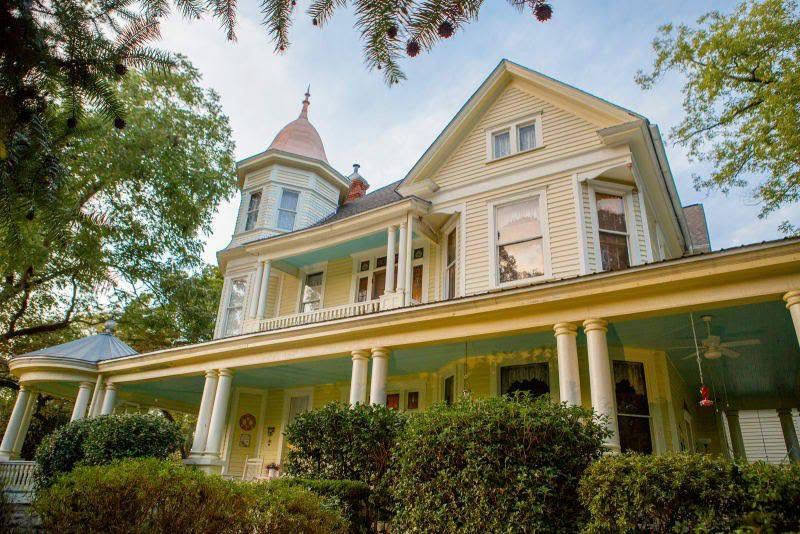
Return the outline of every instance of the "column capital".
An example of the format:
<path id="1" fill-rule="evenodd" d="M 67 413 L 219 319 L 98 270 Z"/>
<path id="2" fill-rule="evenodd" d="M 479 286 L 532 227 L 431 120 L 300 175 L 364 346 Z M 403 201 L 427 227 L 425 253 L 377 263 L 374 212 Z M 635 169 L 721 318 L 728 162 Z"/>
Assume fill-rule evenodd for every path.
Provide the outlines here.
<path id="1" fill-rule="evenodd" d="M 595 318 L 589 318 L 591 319 L 586 319 L 583 323 L 584 330 L 587 332 L 595 330 L 601 330 L 606 333 L 608 324 L 606 320 Z"/>
<path id="2" fill-rule="evenodd" d="M 390 223 L 388 227 L 389 231 L 395 232 L 398 230 L 399 226 L 399 224 L 395 223 L 391 224 Z"/>
<path id="3" fill-rule="evenodd" d="M 369 359 L 370 355 L 370 350 L 364 349 L 358 349 L 351 351 L 352 360 L 365 360 Z"/>
<path id="4" fill-rule="evenodd" d="M 554 331 L 556 336 L 563 335 L 571 335 L 573 336 L 577 335 L 577 326 L 573 323 L 566 322 L 562 322 L 554 325 Z"/>
<path id="5" fill-rule="evenodd" d="M 19 386 L 19 391 L 32 392 L 33 388 L 30 384 L 24 383 L 20 383 Z"/>
<path id="6" fill-rule="evenodd" d="M 791 417 L 792 415 L 792 408 L 786 407 L 780 407 L 776 409 L 776 411 L 779 417 L 787 417 L 785 416 Z"/>
<path id="7" fill-rule="evenodd" d="M 95 385 L 93 382 L 86 381 L 82 381 L 79 385 L 79 388 L 84 389 L 93 389 Z"/>
<path id="8" fill-rule="evenodd" d="M 372 358 L 388 358 L 390 355 L 391 351 L 392 350 L 384 347 L 373 347 L 371 351 Z"/>
<path id="9" fill-rule="evenodd" d="M 207 369 L 205 372 L 205 377 L 208 378 L 214 378 L 218 377 L 218 373 L 217 370 L 211 369 Z"/>
<path id="10" fill-rule="evenodd" d="M 117 388 L 115 384 L 111 382 L 107 382 L 105 388 L 107 391 L 110 390 L 116 390 Z"/>
<path id="11" fill-rule="evenodd" d="M 225 369 L 220 369 L 219 368 L 218 373 L 220 377 L 229 377 L 233 376 L 233 371 L 229 369 L 223 368 Z"/>
<path id="12" fill-rule="evenodd" d="M 787 310 L 794 305 L 800 305 L 800 290 L 792 290 L 783 295 L 783 299 L 786 303 Z"/>

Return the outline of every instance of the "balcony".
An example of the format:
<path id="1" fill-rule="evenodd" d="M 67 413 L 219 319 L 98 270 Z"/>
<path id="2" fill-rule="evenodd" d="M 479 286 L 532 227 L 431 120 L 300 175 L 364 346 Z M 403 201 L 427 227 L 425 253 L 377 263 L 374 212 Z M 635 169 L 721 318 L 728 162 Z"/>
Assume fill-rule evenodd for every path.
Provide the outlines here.
<path id="1" fill-rule="evenodd" d="M 246 326 L 246 332 L 264 332 L 302 325 L 347 318 L 378 312 L 381 308 L 380 299 L 354 303 L 277 317 L 251 321 Z"/>

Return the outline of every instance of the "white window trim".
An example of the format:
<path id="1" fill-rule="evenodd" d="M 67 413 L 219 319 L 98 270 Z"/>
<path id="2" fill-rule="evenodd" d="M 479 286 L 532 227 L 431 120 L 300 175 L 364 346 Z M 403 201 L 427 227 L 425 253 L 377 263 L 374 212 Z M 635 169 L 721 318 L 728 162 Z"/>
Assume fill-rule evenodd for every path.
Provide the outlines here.
<path id="1" fill-rule="evenodd" d="M 629 261 L 631 267 L 641 264 L 638 233 L 636 229 L 635 211 L 633 205 L 633 186 L 612 183 L 593 180 L 588 180 L 589 196 L 592 225 L 592 236 L 595 253 L 595 271 L 599 272 L 603 271 L 599 234 L 599 223 L 598 219 L 596 193 L 622 196 L 625 212 Z"/>
<path id="2" fill-rule="evenodd" d="M 263 185 L 242 190 L 242 198 L 240 208 L 239 220 L 237 224 L 237 233 L 250 233 L 260 229 L 259 224 L 261 217 L 261 212 L 264 206 L 266 196 Z M 247 230 L 246 228 L 249 204 L 251 195 L 255 193 L 261 193 L 261 198 L 259 206 L 257 219 L 254 228 Z"/>
<path id="3" fill-rule="evenodd" d="M 244 282 L 245 288 L 242 306 L 242 330 L 244 329 L 244 324 L 247 318 L 249 297 L 249 292 L 253 286 L 251 282 L 252 276 L 242 275 L 229 277 L 226 290 L 224 294 L 222 316 L 223 321 L 220 331 L 220 337 L 225 337 L 239 335 L 242 331 L 236 333 L 228 334 L 227 329 L 228 316 L 230 307 L 230 300 L 234 283 L 238 281 Z"/>
<path id="4" fill-rule="evenodd" d="M 302 274 L 299 285 L 297 304 L 297 313 L 303 313 L 303 289 L 304 289 L 307 276 L 322 272 L 322 280 L 320 294 L 320 310 L 325 308 L 324 304 L 326 283 L 327 281 L 327 262 L 322 262 L 316 264 L 305 266 L 299 270 Z"/>
<path id="5" fill-rule="evenodd" d="M 279 464 L 283 461 L 285 440 L 284 435 L 287 426 L 290 406 L 290 397 L 308 396 L 309 400 L 308 409 L 309 411 L 313 410 L 314 391 L 314 387 L 304 387 L 285 390 L 284 394 L 280 433 L 279 436 L 277 463 Z"/>
<path id="6" fill-rule="evenodd" d="M 244 214 L 244 231 L 247 232 L 257 229 L 259 227 L 260 215 L 264 199 L 264 193 L 262 189 L 258 188 L 248 192 L 247 199 L 247 203 Z M 259 194 L 259 202 L 257 208 L 254 210 L 255 214 L 255 220 L 252 228 L 247 228 L 247 223 L 251 213 L 250 204 L 254 195 Z"/>
<path id="7" fill-rule="evenodd" d="M 543 140 L 542 123 L 542 111 L 508 122 L 491 126 L 485 130 L 486 140 L 486 158 L 487 162 L 491 162 L 500 160 L 520 154 L 528 153 L 545 147 Z M 518 128 L 530 125 L 535 125 L 535 146 L 525 150 L 519 151 Z M 509 132 L 510 141 L 509 154 L 497 157 L 495 157 L 493 151 L 494 145 L 493 140 L 495 135 L 506 131 Z"/>
<path id="8" fill-rule="evenodd" d="M 303 195 L 303 191 L 298 188 L 285 187 L 281 186 L 275 209 L 274 224 L 274 228 L 279 231 L 286 232 L 290 232 L 298 229 L 297 219 L 301 209 L 301 203 Z M 291 230 L 279 227 L 280 213 L 282 211 L 290 211 L 292 210 L 281 209 L 281 202 L 285 192 L 297 193 L 298 197 L 297 204 L 294 214 L 293 227 Z"/>
<path id="9" fill-rule="evenodd" d="M 552 278 L 552 270 L 550 250 L 546 187 L 493 199 L 487 203 L 489 231 L 488 247 L 489 245 L 490 272 L 489 276 L 490 286 L 495 289 L 519 286 L 547 280 Z M 496 209 L 501 206 L 533 198 L 538 196 L 539 202 L 540 223 L 542 234 L 543 264 L 544 275 L 501 283 L 499 282 L 496 221 Z"/>
<path id="10" fill-rule="evenodd" d="M 358 286 L 358 280 L 363 277 L 368 277 L 368 283 L 367 294 L 371 298 L 373 286 L 373 273 L 377 270 L 381 270 L 385 267 L 376 268 L 376 261 L 378 257 L 382 257 L 387 255 L 387 251 L 385 247 L 381 247 L 352 254 L 352 269 L 349 302 L 354 304 L 356 301 Z M 428 289 L 429 281 L 429 272 L 430 268 L 428 260 L 430 256 L 430 247 L 427 241 L 423 239 L 412 240 L 412 245 L 411 249 L 412 253 L 412 267 L 411 271 L 413 280 L 413 267 L 419 265 L 423 265 L 422 298 L 422 302 L 429 302 L 429 293 Z M 423 248 L 423 258 L 419 259 L 413 259 L 413 250 Z M 360 262 L 370 260 L 370 269 L 366 271 L 360 271 Z M 368 298 L 366 302 L 377 299 Z M 390 261 L 387 256 L 387 265 Z M 409 280 L 409 291 L 411 282 Z"/>

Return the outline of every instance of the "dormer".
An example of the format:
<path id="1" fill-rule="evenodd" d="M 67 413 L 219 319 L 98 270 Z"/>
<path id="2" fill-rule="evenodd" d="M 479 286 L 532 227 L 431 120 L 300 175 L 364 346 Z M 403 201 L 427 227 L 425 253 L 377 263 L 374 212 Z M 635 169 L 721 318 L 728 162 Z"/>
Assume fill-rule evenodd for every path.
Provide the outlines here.
<path id="1" fill-rule="evenodd" d="M 277 134 L 267 150 L 238 162 L 237 169 L 241 198 L 237 219 L 230 247 L 308 227 L 334 213 L 346 199 L 350 186 L 349 179 L 333 169 L 328 162 L 321 137 L 308 118 L 310 93 L 306 92 L 298 118 L 284 126 Z"/>

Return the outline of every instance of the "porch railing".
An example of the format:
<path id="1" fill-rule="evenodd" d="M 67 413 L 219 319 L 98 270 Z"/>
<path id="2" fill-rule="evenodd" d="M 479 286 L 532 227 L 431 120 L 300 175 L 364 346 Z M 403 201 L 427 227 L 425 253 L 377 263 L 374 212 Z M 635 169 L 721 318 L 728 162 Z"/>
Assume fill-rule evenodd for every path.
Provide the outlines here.
<path id="1" fill-rule="evenodd" d="M 324 308 L 317 310 L 261 320 L 258 322 L 257 331 L 267 331 L 302 325 L 338 319 L 352 317 L 380 311 L 380 300 L 371 300 L 369 301 L 353 303 L 334 307 Z"/>
<path id="2" fill-rule="evenodd" d="M 23 500 L 34 490 L 34 478 L 35 462 L 31 461 L 12 460 L 10 461 L 0 461 L 0 485 L 2 485 L 3 492 L 13 501 L 18 501 Z"/>

